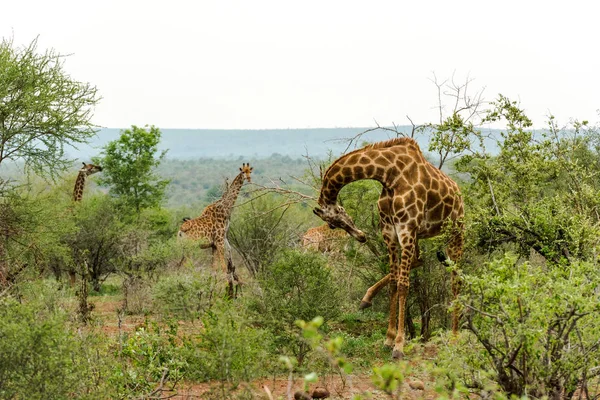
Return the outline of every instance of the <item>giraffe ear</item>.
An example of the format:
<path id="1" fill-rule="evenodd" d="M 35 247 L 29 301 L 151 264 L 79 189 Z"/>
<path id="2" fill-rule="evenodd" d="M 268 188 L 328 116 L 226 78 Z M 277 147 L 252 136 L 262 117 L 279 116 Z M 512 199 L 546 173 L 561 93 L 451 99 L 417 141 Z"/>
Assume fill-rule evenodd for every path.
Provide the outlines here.
<path id="1" fill-rule="evenodd" d="M 322 209 L 321 209 L 317 207 L 316 206 L 313 210 L 313 213 L 318 216 L 321 217 L 323 213 Z"/>
<path id="2" fill-rule="evenodd" d="M 82 162 L 83 166 L 86 166 L 86 163 L 84 162 Z"/>

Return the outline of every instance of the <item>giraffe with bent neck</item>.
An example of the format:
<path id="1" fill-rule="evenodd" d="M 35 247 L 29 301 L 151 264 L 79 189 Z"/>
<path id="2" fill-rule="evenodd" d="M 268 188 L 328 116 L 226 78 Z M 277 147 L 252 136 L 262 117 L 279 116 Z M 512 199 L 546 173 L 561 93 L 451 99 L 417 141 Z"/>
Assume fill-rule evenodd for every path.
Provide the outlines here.
<path id="1" fill-rule="evenodd" d="M 357 180 L 370 179 L 379 181 L 383 186 L 378 205 L 382 235 L 388 249 L 390 273 L 370 288 L 362 299 L 361 308 L 370 307 L 372 299 L 386 284 L 390 284 L 390 312 L 385 344 L 393 347 L 392 357 L 396 359 L 403 358 L 405 309 L 409 286 L 409 271 L 420 264 L 418 252 L 418 240 L 440 235 L 447 223 L 451 229 L 446 251 L 450 259 L 456 262 L 461 258 L 463 250 L 463 201 L 457 184 L 445 174 L 426 160 L 416 142 L 409 138 L 397 138 L 364 147 L 338 158 L 325 173 L 317 207 L 312 211 L 333 228 L 342 228 L 361 243 L 366 241 L 366 235 L 356 227 L 352 219 L 336 201 L 340 190 L 346 185 Z M 459 286 L 457 276 L 452 272 L 452 288 L 454 296 L 458 296 Z M 452 327 L 455 333 L 458 329 L 458 310 L 454 309 Z"/>
<path id="2" fill-rule="evenodd" d="M 231 213 L 234 205 L 245 179 L 251 183 L 251 173 L 253 169 L 249 164 L 244 163 L 240 169 L 240 173 L 236 176 L 232 183 L 228 185 L 224 193 L 220 199 L 215 202 L 208 205 L 203 211 L 199 217 L 192 219 L 185 219 L 178 232 L 178 237 L 182 238 L 186 238 L 201 242 L 200 247 L 204 249 L 212 248 L 213 258 L 213 270 L 221 270 L 226 273 L 230 292 L 231 295 L 233 282 L 235 275 L 229 253 L 227 264 L 225 260 L 226 251 L 228 252 L 230 248 L 227 237 Z"/>

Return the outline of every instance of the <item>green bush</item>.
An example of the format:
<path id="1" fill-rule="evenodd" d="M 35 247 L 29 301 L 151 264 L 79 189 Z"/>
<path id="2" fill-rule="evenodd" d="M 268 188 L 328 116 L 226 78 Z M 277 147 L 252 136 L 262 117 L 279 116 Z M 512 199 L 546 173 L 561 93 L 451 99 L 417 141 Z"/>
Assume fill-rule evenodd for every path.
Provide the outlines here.
<path id="1" fill-rule="evenodd" d="M 508 395 L 557 398 L 571 398 L 577 388 L 586 391 L 590 380 L 597 376 L 600 365 L 600 294 L 597 289 L 600 278 L 600 272 L 595 264 L 575 262 L 567 266 L 536 266 L 526 262 L 520 264 L 514 256 L 507 255 L 502 258 L 488 263 L 482 276 L 464 276 L 466 291 L 460 301 L 463 308 L 468 332 L 455 347 L 452 343 L 440 353 L 440 363 L 455 375 L 452 380 L 461 382 L 466 386 L 482 390 L 489 386 L 490 381 L 496 384 Z"/>
<path id="2" fill-rule="evenodd" d="M 183 372 L 187 366 L 187 362 L 181 352 L 181 346 L 177 346 L 177 325 L 173 324 L 164 329 L 157 324 L 147 325 L 139 328 L 134 332 L 125 336 L 116 354 L 118 363 L 114 365 L 109 381 L 118 398 L 128 398 L 141 395 L 147 397 L 161 385 L 166 390 L 174 388 L 175 384 L 183 378 Z"/>
<path id="3" fill-rule="evenodd" d="M 217 292 L 220 281 L 210 273 L 202 273 L 190 274 L 183 273 L 163 277 L 153 286 L 152 291 L 153 309 L 160 315 L 167 318 L 178 318 L 192 321 L 200 318 L 206 311 L 210 309 L 218 296 Z"/>
<path id="4" fill-rule="evenodd" d="M 310 252 L 306 253 L 292 250 L 288 250 L 283 252 L 277 260 L 258 278 L 263 292 L 254 303 L 261 315 L 261 319 L 276 336 L 277 343 L 280 347 L 289 351 L 302 363 L 304 356 L 310 351 L 310 347 L 298 337 L 295 323 L 296 319 L 311 320 L 317 316 L 321 316 L 327 321 L 337 317 L 340 313 L 340 290 L 333 274 L 322 255 Z"/>
<path id="5" fill-rule="evenodd" d="M 75 334 L 74 330 L 70 329 L 68 315 L 60 306 L 61 294 L 48 282 L 27 285 L 19 288 L 21 302 L 9 297 L 0 298 L 0 399 L 49 399 L 97 397 L 98 393 L 104 390 L 101 380 L 96 379 L 105 365 L 97 359 L 106 354 L 102 348 L 96 347 L 97 351 L 89 351 L 88 345 L 93 342 L 93 335 Z"/>
<path id="6" fill-rule="evenodd" d="M 202 318 L 204 328 L 196 338 L 187 338 L 182 350 L 187 361 L 186 378 L 198 381 L 217 380 L 230 386 L 236 386 L 241 381 L 247 381 L 269 373 L 268 362 L 272 343 L 270 335 L 264 330 L 250 325 L 245 306 L 241 300 L 230 301 L 225 299 L 219 299 L 210 310 L 206 312 Z"/>

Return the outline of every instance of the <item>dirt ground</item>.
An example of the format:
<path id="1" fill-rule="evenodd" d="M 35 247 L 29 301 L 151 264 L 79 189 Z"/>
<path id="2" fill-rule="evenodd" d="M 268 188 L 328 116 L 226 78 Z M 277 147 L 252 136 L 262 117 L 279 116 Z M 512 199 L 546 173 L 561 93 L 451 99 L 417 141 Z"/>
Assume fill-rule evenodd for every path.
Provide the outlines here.
<path id="1" fill-rule="evenodd" d="M 262 379 L 242 384 L 232 392 L 228 386 L 224 386 L 219 382 L 200 383 L 188 382 L 179 383 L 174 391 L 163 391 L 161 398 L 166 398 L 178 400 L 205 399 L 224 399 L 236 397 L 270 400 L 285 400 L 294 398 L 294 393 L 303 390 L 303 381 L 297 378 L 291 385 L 287 377 L 276 377 L 268 379 Z M 127 315 L 119 312 L 123 302 L 117 296 L 102 296 L 89 298 L 94 305 L 93 314 L 100 330 L 108 336 L 114 336 L 124 332 L 132 332 L 138 327 L 143 325 L 146 319 L 143 315 Z M 374 388 L 368 373 L 351 375 L 343 381 L 339 376 L 330 376 L 320 377 L 319 382 L 308 387 L 311 394 L 315 388 L 324 388 L 330 393 L 330 399 L 349 399 L 358 394 L 362 394 L 364 399 L 380 400 L 392 398 L 387 394 Z M 409 400 L 416 399 L 434 399 L 438 397 L 434 389 L 434 382 L 426 376 L 420 376 L 416 373 L 406 378 L 400 390 L 400 398 Z M 188 332 L 198 329 L 198 323 L 180 322 L 181 332 Z M 428 346 L 424 346 L 421 353 L 420 358 L 432 358 L 436 352 L 435 348 Z M 415 365 L 414 371 L 419 371 L 419 367 Z"/>
<path id="2" fill-rule="evenodd" d="M 351 399 L 358 394 L 363 394 L 363 399 L 382 400 L 390 400 L 390 396 L 382 391 L 374 389 L 369 376 L 365 375 L 353 375 L 345 383 L 336 377 L 327 377 L 315 385 L 309 386 L 309 394 L 316 388 L 325 388 L 330 394 L 330 399 Z M 299 380 L 293 383 L 290 390 L 289 380 L 282 378 L 266 379 L 256 381 L 247 386 L 240 387 L 237 392 L 249 391 L 255 396 L 252 398 L 264 400 L 293 399 L 294 393 L 303 390 L 302 384 Z M 205 384 L 194 384 L 182 385 L 173 399 L 181 400 L 196 399 L 218 399 L 227 398 L 227 392 L 223 392 L 217 383 L 207 383 Z M 438 397 L 437 393 L 433 390 L 434 382 L 425 382 L 412 378 L 408 378 L 400 390 L 400 398 L 409 400 L 424 399 L 434 399 Z M 424 389 L 411 389 L 410 382 L 414 385 L 419 383 L 423 384 Z"/>

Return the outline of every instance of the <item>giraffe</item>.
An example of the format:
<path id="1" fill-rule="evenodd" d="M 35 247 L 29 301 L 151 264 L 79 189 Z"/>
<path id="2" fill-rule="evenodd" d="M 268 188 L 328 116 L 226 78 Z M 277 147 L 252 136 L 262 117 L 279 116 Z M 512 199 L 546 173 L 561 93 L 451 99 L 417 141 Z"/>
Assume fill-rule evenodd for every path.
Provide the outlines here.
<path id="1" fill-rule="evenodd" d="M 178 237 L 201 241 L 200 248 L 207 249 L 212 248 L 213 260 L 212 265 L 214 270 L 220 269 L 227 274 L 227 278 L 229 287 L 229 293 L 232 294 L 233 280 L 237 280 L 235 274 L 231 260 L 230 254 L 230 246 L 227 239 L 227 234 L 232 210 L 245 179 L 251 183 L 251 173 L 253 169 L 249 163 L 243 163 L 239 173 L 231 183 L 226 185 L 226 190 L 220 199 L 215 202 L 208 205 L 203 211 L 199 217 L 193 219 L 185 218 L 178 232 Z M 226 264 L 225 257 L 227 251 L 228 259 Z"/>
<path id="2" fill-rule="evenodd" d="M 333 252 L 339 250 L 341 242 L 347 237 L 346 231 L 331 229 L 327 223 L 320 226 L 308 229 L 302 238 L 302 248 L 316 250 L 324 253 L 327 252 Z"/>
<path id="3" fill-rule="evenodd" d="M 73 191 L 72 199 L 74 203 L 81 202 L 83 197 L 83 193 L 87 177 L 98 172 L 102 171 L 102 167 L 98 165 L 91 164 L 87 164 L 84 162 L 82 162 L 83 166 L 79 171 L 78 175 L 76 179 Z M 76 276 L 75 270 L 71 267 L 68 271 L 69 276 L 70 286 L 75 286 Z"/>
<path id="4" fill-rule="evenodd" d="M 360 242 L 366 242 L 366 235 L 356 227 L 352 219 L 336 201 L 339 192 L 346 184 L 363 179 L 378 180 L 383 186 L 378 202 L 382 235 L 388 249 L 390 273 L 370 288 L 362 299 L 361 308 L 369 307 L 372 299 L 383 286 L 390 284 L 390 313 L 385 345 L 393 346 L 392 357 L 398 359 L 403 357 L 405 308 L 409 285 L 409 274 L 411 267 L 419 266 L 418 240 L 439 235 L 448 223 L 450 230 L 450 236 L 446 249 L 449 258 L 456 262 L 461 258 L 463 245 L 463 201 L 457 184 L 440 170 L 429 163 L 424 157 L 417 143 L 413 139 L 402 137 L 366 146 L 342 156 L 332 163 L 324 175 L 317 207 L 312 211 L 332 227 L 342 228 Z M 452 291 L 456 299 L 459 290 L 458 277 L 452 272 Z M 452 328 L 456 334 L 458 328 L 458 310 L 454 308 Z M 446 260 L 443 252 L 438 258 Z"/>
<path id="5" fill-rule="evenodd" d="M 83 167 L 79 171 L 75 184 L 72 198 L 74 202 L 78 202 L 82 200 L 83 192 L 85 185 L 86 178 L 90 175 L 102 171 L 102 168 L 103 167 L 91 164 L 87 164 L 83 161 Z"/>

